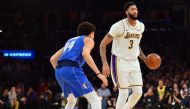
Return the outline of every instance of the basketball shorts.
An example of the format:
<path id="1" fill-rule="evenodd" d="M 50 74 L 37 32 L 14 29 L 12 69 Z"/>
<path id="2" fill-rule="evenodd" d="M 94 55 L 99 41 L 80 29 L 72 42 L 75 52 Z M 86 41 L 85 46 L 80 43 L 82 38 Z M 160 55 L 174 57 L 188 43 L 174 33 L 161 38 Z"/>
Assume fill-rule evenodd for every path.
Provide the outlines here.
<path id="1" fill-rule="evenodd" d="M 62 90 L 64 94 L 64 97 L 68 97 L 68 95 L 72 93 L 76 98 L 77 98 L 93 91 L 94 90 L 92 86 L 85 75 L 82 69 L 82 68 L 75 67 L 71 66 L 65 66 L 61 68 L 57 68 L 55 71 L 55 75 L 56 79 Z"/>
<path id="2" fill-rule="evenodd" d="M 113 82 L 115 86 L 122 89 L 129 88 L 133 86 L 142 86 L 143 84 L 142 80 L 142 76 L 140 66 L 138 59 L 134 60 L 128 60 L 121 58 L 118 57 L 114 55 L 112 55 L 111 60 L 111 74 Z"/>

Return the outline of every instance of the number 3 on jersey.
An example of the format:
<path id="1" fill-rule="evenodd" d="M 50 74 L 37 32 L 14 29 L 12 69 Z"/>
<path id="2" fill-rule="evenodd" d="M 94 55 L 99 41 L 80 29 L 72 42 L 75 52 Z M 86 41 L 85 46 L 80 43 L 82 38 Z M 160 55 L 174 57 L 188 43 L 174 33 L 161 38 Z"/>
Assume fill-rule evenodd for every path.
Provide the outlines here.
<path id="1" fill-rule="evenodd" d="M 129 46 L 128 49 L 132 49 L 133 47 L 133 40 L 130 40 Z"/>
<path id="2" fill-rule="evenodd" d="M 72 42 L 68 42 L 65 44 L 64 51 L 65 52 L 66 51 L 70 51 L 74 45 L 75 43 L 75 41 L 70 41 Z"/>

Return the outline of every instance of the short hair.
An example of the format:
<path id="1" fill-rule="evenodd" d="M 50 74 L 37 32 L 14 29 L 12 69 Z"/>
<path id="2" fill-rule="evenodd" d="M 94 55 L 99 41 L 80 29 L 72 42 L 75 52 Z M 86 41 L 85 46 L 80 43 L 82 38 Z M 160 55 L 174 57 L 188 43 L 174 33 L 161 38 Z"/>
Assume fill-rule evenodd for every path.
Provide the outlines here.
<path id="1" fill-rule="evenodd" d="M 164 84 L 164 80 L 160 79 L 159 78 L 158 82 L 162 81 Z"/>
<path id="2" fill-rule="evenodd" d="M 94 25 L 95 24 L 93 24 L 89 22 L 83 22 L 79 24 L 77 28 L 77 34 L 80 35 L 89 35 L 90 33 L 95 31 L 96 29 Z"/>
<path id="3" fill-rule="evenodd" d="M 125 12 L 126 11 L 127 11 L 130 6 L 135 5 L 137 5 L 133 2 L 129 2 L 125 3 L 123 8 Z"/>

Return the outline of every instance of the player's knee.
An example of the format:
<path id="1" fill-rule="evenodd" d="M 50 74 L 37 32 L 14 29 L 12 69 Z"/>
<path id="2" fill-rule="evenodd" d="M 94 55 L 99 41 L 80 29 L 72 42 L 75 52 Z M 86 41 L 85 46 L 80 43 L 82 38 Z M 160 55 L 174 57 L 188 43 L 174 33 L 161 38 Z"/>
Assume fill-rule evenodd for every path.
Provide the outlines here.
<path id="1" fill-rule="evenodd" d="M 90 103 L 92 107 L 94 107 L 94 109 L 95 109 L 96 106 L 96 109 L 101 109 L 101 100 L 98 97 L 95 99 L 92 100 Z M 93 108 L 92 108 L 93 109 Z"/>
<path id="2" fill-rule="evenodd" d="M 142 87 L 136 87 L 133 89 L 133 93 L 131 93 L 135 95 L 135 97 L 140 98 L 142 95 L 143 94 Z"/>
<path id="3" fill-rule="evenodd" d="M 133 90 L 133 93 L 131 93 L 135 95 L 135 97 L 140 98 L 141 97 L 143 93 L 142 89 L 137 89 L 139 90 Z"/>
<path id="4" fill-rule="evenodd" d="M 71 104 L 75 104 L 77 101 L 77 99 L 73 97 L 68 97 L 67 100 L 67 102 Z"/>
<path id="5" fill-rule="evenodd" d="M 70 100 L 70 99 L 66 101 L 70 104 L 75 104 L 77 100 Z"/>
<path id="6" fill-rule="evenodd" d="M 93 99 L 93 102 L 90 103 L 93 104 L 97 106 L 101 104 L 101 103 L 100 99 L 95 99 L 94 101 Z"/>
<path id="7" fill-rule="evenodd" d="M 96 93 L 94 92 L 92 92 L 86 95 L 85 96 L 90 103 L 92 104 L 93 103 L 97 104 L 101 104 L 101 102 Z"/>
<path id="8" fill-rule="evenodd" d="M 129 93 L 128 89 L 119 89 L 119 97 L 124 99 L 128 97 Z"/>
<path id="9" fill-rule="evenodd" d="M 71 105 L 75 105 L 77 101 L 78 100 L 72 100 L 74 99 L 70 100 L 71 99 L 67 100 L 67 103 Z"/>
<path id="10" fill-rule="evenodd" d="M 97 96 L 95 101 L 97 104 L 101 104 L 101 101 Z"/>
<path id="11" fill-rule="evenodd" d="M 87 100 L 91 103 L 98 104 L 96 105 L 100 104 L 101 104 L 101 103 L 100 99 L 96 96 L 95 96 L 90 99 Z"/>

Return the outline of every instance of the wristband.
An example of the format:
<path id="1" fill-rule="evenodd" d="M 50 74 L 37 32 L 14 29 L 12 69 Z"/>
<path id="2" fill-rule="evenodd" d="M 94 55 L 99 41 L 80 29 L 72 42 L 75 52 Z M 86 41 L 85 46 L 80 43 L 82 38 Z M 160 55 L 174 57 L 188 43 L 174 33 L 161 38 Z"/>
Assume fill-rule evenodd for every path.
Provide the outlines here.
<path id="1" fill-rule="evenodd" d="M 97 76 L 102 73 L 97 73 L 99 74 L 96 74 Z"/>

